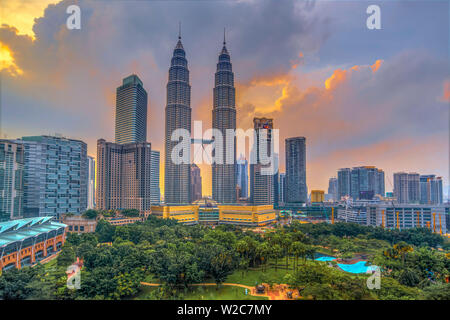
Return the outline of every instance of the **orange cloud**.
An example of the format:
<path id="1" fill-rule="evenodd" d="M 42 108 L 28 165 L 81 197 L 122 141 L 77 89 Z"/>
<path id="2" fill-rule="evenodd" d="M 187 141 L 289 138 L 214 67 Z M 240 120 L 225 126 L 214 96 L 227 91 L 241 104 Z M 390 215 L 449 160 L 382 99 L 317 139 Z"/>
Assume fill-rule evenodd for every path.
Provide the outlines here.
<path id="1" fill-rule="evenodd" d="M 4 44 L 0 41 L 0 71 L 3 70 L 7 70 L 10 74 L 14 76 L 21 75 L 23 74 L 23 70 L 18 67 L 14 59 L 13 54 L 9 47 Z"/>

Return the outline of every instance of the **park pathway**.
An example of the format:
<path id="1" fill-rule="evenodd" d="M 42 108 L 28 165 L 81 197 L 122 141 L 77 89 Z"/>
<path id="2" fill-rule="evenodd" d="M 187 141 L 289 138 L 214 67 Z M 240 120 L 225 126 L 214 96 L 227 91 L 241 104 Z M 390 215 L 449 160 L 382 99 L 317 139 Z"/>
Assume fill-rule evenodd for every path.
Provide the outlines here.
<path id="1" fill-rule="evenodd" d="M 250 295 L 260 297 L 265 297 L 271 300 L 291 300 L 286 297 L 285 291 L 287 286 L 283 285 L 276 286 L 276 290 L 267 289 L 267 294 L 260 294 L 256 293 L 255 287 L 245 285 L 236 283 L 223 283 L 220 285 L 229 286 L 234 286 L 244 288 L 249 290 Z M 195 284 L 191 284 L 191 286 L 217 286 L 217 283 L 197 283 Z M 155 283 L 141 282 L 141 285 L 150 286 L 159 286 L 162 284 Z M 269 288 L 267 284 L 264 284 L 266 288 Z"/>

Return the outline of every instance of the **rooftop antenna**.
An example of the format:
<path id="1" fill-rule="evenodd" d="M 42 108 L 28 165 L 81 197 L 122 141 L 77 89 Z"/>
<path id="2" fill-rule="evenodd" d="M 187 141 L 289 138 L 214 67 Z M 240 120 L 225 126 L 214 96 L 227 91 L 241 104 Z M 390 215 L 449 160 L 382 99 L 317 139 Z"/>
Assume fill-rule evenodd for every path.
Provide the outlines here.
<path id="1" fill-rule="evenodd" d="M 224 39 L 223 44 L 224 46 L 226 44 L 225 33 L 225 26 L 224 28 L 224 38 L 223 41 Z"/>
<path id="2" fill-rule="evenodd" d="M 179 21 L 179 34 L 178 39 L 181 39 L 181 21 Z"/>

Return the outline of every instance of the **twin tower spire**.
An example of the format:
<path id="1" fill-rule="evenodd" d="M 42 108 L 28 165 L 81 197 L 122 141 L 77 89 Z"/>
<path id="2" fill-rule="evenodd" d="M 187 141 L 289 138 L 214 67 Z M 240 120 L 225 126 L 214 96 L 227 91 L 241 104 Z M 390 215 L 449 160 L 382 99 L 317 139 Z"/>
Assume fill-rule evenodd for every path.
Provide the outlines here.
<path id="1" fill-rule="evenodd" d="M 182 163 L 177 165 L 172 159 L 172 151 L 178 145 L 180 141 L 172 141 L 172 133 L 177 129 L 184 129 L 191 132 L 191 88 L 189 80 L 189 71 L 185 52 L 181 40 L 181 22 L 179 26 L 178 41 L 174 49 L 169 70 L 169 77 L 167 85 L 167 103 L 165 111 L 165 167 L 164 200 L 166 204 L 186 204 L 191 203 L 190 172 L 190 164 Z M 212 127 L 221 131 L 224 137 L 227 129 L 236 129 L 236 118 L 234 76 L 229 54 L 226 48 L 225 29 L 224 30 L 223 47 L 220 54 L 215 75 L 214 92 L 212 116 Z M 235 164 L 212 164 L 212 197 L 219 203 L 236 203 L 236 183 Z M 224 144 L 223 156 L 226 160 L 228 156 Z M 229 155 L 236 159 L 235 149 L 233 155 Z M 186 158 L 191 159 L 191 155 L 187 154 Z"/>

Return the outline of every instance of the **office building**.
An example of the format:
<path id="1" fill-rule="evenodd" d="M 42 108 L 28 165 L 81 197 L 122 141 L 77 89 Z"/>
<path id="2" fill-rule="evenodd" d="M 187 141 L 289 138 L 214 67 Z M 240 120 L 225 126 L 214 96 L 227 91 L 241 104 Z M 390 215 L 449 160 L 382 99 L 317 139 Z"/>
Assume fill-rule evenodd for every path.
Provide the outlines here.
<path id="1" fill-rule="evenodd" d="M 289 138 L 285 140 L 286 164 L 286 203 L 306 203 L 307 199 L 306 170 L 306 138 L 302 137 L 295 137 L 293 138 Z"/>
<path id="2" fill-rule="evenodd" d="M 351 169 L 349 168 L 342 168 L 338 170 L 338 201 L 345 197 L 349 197 L 351 194 Z"/>
<path id="3" fill-rule="evenodd" d="M 116 91 L 116 105 L 115 128 L 115 143 L 122 144 L 144 142 L 146 141 L 147 133 L 147 93 L 143 87 L 143 83 L 138 76 L 133 74 L 123 79 L 123 83 Z"/>
<path id="4" fill-rule="evenodd" d="M 279 173 L 279 177 L 278 182 L 279 180 L 278 191 L 278 205 L 284 205 L 286 201 L 286 174 L 284 173 Z"/>
<path id="5" fill-rule="evenodd" d="M 328 194 L 330 198 L 330 200 L 334 201 L 338 201 L 339 200 L 338 195 L 338 179 L 335 177 L 333 177 L 329 179 Z"/>
<path id="6" fill-rule="evenodd" d="M 192 201 L 194 201 L 202 199 L 202 181 L 200 168 L 195 164 L 191 164 L 191 193 Z"/>
<path id="7" fill-rule="evenodd" d="M 189 73 L 185 51 L 181 42 L 181 33 L 174 50 L 169 71 L 169 78 L 167 86 L 167 103 L 165 111 L 165 167 L 164 200 L 166 204 L 190 204 L 190 164 L 186 163 L 176 164 L 171 158 L 173 148 L 180 142 L 171 140 L 172 133 L 178 129 L 184 129 L 191 133 L 191 116 L 190 97 L 191 87 L 189 83 Z M 182 155 L 190 160 L 190 147 L 187 155 Z"/>
<path id="8" fill-rule="evenodd" d="M 325 199 L 324 197 L 324 193 L 325 194 L 323 190 L 311 190 L 311 203 L 323 203 Z"/>
<path id="9" fill-rule="evenodd" d="M 160 202 L 160 152 L 152 149 L 151 154 L 151 175 L 150 179 L 151 187 L 150 196 L 151 200 L 151 204 L 159 204 Z"/>
<path id="10" fill-rule="evenodd" d="M 236 171 L 237 194 L 238 199 L 239 198 L 244 199 L 248 198 L 248 162 L 245 158 L 241 157 L 241 158 L 237 160 Z"/>
<path id="11" fill-rule="evenodd" d="M 226 132 L 227 129 L 236 130 L 236 124 L 235 92 L 234 83 L 234 76 L 229 54 L 226 47 L 225 34 L 224 35 L 223 47 L 220 53 L 215 75 L 215 85 L 213 91 L 212 128 L 220 131 L 224 140 L 222 151 L 221 163 L 212 162 L 212 198 L 219 203 L 230 204 L 236 203 L 236 138 L 234 138 L 234 148 L 228 148 L 225 142 Z"/>
<path id="12" fill-rule="evenodd" d="M 267 164 L 262 162 L 261 155 L 264 149 L 265 149 L 267 153 L 266 156 L 273 159 L 272 152 L 272 139 L 273 119 L 263 118 L 254 118 L 253 120 L 255 133 L 255 137 L 253 145 L 252 157 L 250 163 L 250 202 L 256 205 L 266 205 L 274 203 L 274 183 L 273 178 L 274 172 L 270 168 L 275 167 L 275 164 L 271 163 Z M 264 139 L 264 131 L 266 135 Z"/>
<path id="13" fill-rule="evenodd" d="M 22 144 L 7 140 L 0 140 L 0 221 L 4 221 L 21 218 L 23 214 L 23 209 L 24 165 L 24 148 Z"/>
<path id="14" fill-rule="evenodd" d="M 87 210 L 88 200 L 88 170 L 87 145 L 83 141 L 56 136 L 28 136 L 16 141 L 22 143 L 25 151 L 24 180 L 24 217 L 32 217 L 55 216 L 59 218 L 60 214 L 69 213 L 79 214 Z"/>

